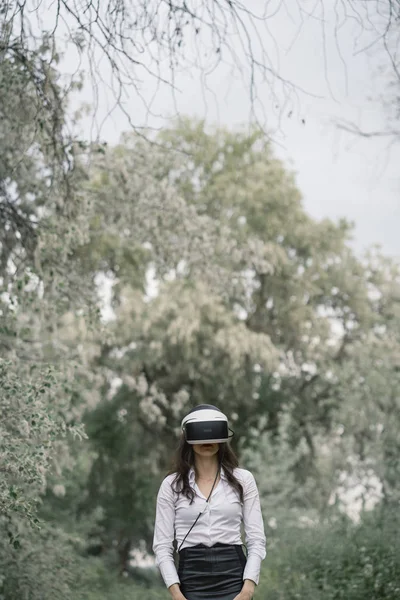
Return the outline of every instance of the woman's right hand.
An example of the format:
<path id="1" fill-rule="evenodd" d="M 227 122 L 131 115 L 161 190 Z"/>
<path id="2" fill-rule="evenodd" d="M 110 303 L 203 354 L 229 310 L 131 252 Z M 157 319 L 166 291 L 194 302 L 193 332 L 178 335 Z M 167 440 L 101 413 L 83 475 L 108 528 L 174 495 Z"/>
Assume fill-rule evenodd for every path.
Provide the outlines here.
<path id="1" fill-rule="evenodd" d="M 172 600 L 186 600 L 185 596 L 181 592 L 179 584 L 172 584 L 168 589 L 172 597 Z"/>
<path id="2" fill-rule="evenodd" d="M 173 600 L 186 600 L 186 597 L 182 594 L 183 593 L 179 590 L 178 594 L 175 596 L 173 596 Z"/>

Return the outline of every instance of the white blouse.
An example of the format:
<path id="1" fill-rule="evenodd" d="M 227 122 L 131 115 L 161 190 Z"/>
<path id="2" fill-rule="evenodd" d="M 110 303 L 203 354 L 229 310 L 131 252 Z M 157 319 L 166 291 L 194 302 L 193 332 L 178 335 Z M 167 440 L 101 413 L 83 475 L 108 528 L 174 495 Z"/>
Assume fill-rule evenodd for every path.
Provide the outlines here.
<path id="1" fill-rule="evenodd" d="M 242 545 L 241 532 L 241 525 L 243 521 L 247 551 L 247 562 L 242 579 L 250 579 L 258 585 L 261 562 L 266 557 L 266 541 L 258 491 L 254 477 L 250 471 L 239 468 L 234 469 L 234 474 L 243 487 L 244 499 L 243 505 L 236 490 L 232 488 L 227 480 L 223 469 L 221 469 L 221 478 L 214 490 L 208 503 L 196 483 L 193 467 L 189 473 L 189 484 L 196 493 L 192 505 L 183 494 L 178 494 L 172 489 L 171 484 L 175 478 L 174 474 L 167 476 L 163 481 L 158 492 L 153 547 L 156 558 L 156 563 L 167 587 L 180 582 L 173 558 L 173 539 L 177 540 L 178 548 L 201 510 L 205 509 L 183 544 L 182 548 L 203 544 L 209 547 L 217 543 L 231 544 Z"/>

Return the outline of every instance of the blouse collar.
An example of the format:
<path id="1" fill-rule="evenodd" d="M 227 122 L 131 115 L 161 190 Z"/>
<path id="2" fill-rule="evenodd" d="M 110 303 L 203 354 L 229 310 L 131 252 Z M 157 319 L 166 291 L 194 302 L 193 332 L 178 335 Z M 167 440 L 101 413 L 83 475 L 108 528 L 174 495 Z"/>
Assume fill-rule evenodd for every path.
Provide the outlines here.
<path id="1" fill-rule="evenodd" d="M 195 478 L 195 472 L 193 467 L 191 467 L 189 471 L 189 482 L 192 483 L 194 482 Z M 221 468 L 221 474 L 220 472 L 221 479 L 226 480 L 226 475 L 224 470 L 222 466 Z"/>

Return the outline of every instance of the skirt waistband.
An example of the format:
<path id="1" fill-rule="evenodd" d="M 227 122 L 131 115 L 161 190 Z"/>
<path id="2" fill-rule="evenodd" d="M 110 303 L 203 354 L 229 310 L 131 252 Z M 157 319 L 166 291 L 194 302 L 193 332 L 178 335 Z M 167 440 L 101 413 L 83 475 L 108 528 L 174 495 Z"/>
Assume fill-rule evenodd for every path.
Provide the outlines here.
<path id="1" fill-rule="evenodd" d="M 186 547 L 179 551 L 179 555 L 186 554 L 191 551 L 196 552 L 213 552 L 214 548 L 216 550 L 223 549 L 227 550 L 232 549 L 236 550 L 242 548 L 242 545 L 226 544 L 219 542 L 211 546 L 207 546 L 203 543 L 192 546 Z"/>

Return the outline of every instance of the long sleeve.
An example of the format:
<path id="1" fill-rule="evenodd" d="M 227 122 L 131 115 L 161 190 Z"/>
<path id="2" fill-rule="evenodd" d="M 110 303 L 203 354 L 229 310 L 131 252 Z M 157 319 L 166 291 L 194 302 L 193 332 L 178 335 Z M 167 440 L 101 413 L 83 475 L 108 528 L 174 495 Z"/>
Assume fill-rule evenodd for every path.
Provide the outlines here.
<path id="1" fill-rule="evenodd" d="M 165 478 L 161 485 L 157 497 L 155 525 L 153 543 L 153 551 L 156 557 L 156 563 L 161 573 L 163 579 L 167 588 L 176 583 L 180 583 L 173 557 L 174 525 L 175 515 L 174 498 L 170 483 L 170 478 Z"/>
<path id="2" fill-rule="evenodd" d="M 247 561 L 243 576 L 243 579 L 250 579 L 258 585 L 261 565 L 261 561 L 266 557 L 266 540 L 258 490 L 255 480 L 253 475 L 248 470 L 247 475 L 247 480 L 244 486 L 244 495 L 243 520 L 247 550 Z"/>

